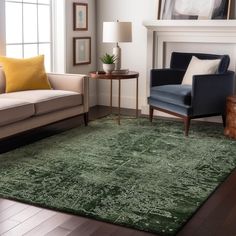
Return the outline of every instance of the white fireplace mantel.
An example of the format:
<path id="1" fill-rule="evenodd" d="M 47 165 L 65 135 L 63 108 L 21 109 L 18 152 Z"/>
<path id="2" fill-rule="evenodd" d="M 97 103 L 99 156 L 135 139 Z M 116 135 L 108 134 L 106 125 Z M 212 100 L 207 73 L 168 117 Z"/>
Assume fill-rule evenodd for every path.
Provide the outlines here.
<path id="1" fill-rule="evenodd" d="M 143 24 L 147 29 L 160 32 L 168 32 L 166 31 L 179 32 L 185 31 L 192 32 L 204 32 L 208 31 L 212 32 L 216 32 L 220 31 L 225 32 L 232 31 L 236 32 L 236 20 L 153 20 L 151 21 L 144 21 Z"/>
<path id="2" fill-rule="evenodd" d="M 236 54 L 236 20 L 154 20 L 142 22 L 147 29 L 147 91 L 147 97 L 149 94 L 149 82 L 150 70 L 153 68 L 163 68 L 165 65 L 164 58 L 165 60 L 165 47 L 166 43 L 193 43 L 199 46 L 203 43 L 210 44 L 229 44 L 233 47 L 232 53 Z M 232 68 L 236 69 L 236 61 Z M 146 113 L 146 110 L 145 106 L 143 112 Z"/>
<path id="3" fill-rule="evenodd" d="M 169 42 L 196 43 L 209 43 L 232 44 L 236 44 L 236 20 L 155 20 L 151 21 L 146 21 L 142 24 L 148 29 L 148 57 L 151 58 L 151 67 L 155 66 L 159 68 L 163 68 L 163 56 L 164 44 Z M 148 62 L 150 63 L 150 59 Z"/>

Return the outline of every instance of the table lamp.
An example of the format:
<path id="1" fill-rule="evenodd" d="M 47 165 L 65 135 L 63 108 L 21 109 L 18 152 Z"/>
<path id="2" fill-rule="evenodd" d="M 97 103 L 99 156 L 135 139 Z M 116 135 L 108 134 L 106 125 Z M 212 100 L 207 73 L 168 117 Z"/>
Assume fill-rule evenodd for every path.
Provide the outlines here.
<path id="1" fill-rule="evenodd" d="M 116 47 L 114 48 L 113 49 L 113 53 L 116 57 L 117 58 L 115 64 L 115 71 L 120 72 L 118 71 L 122 72 L 121 67 L 121 49 L 118 44 L 118 43 L 123 42 L 132 42 L 132 23 L 130 22 L 122 22 L 116 21 L 118 22 L 104 22 L 103 25 L 103 42 L 108 43 L 116 43 Z"/>

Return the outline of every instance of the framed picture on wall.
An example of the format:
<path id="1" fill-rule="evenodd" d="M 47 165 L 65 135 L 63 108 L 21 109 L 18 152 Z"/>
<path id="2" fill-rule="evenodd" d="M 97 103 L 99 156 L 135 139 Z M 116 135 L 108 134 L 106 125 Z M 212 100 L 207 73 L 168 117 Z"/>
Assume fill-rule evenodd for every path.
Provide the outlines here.
<path id="1" fill-rule="evenodd" d="M 81 65 L 90 64 L 91 62 L 91 37 L 77 37 L 73 38 L 73 61 L 74 65 Z"/>
<path id="2" fill-rule="evenodd" d="M 88 29 L 88 4 L 84 3 L 73 3 L 73 29 L 76 31 L 87 31 Z"/>
<path id="3" fill-rule="evenodd" d="M 156 0 L 156 4 L 157 14 L 157 18 L 158 20 L 161 19 L 161 8 L 162 2 L 161 4 L 162 0 Z"/>
<path id="4" fill-rule="evenodd" d="M 231 4 L 231 0 L 177 0 L 161 0 L 160 9 L 159 7 L 160 13 L 160 19 L 196 19 L 200 20 L 213 19 L 229 19 L 230 8 Z"/>

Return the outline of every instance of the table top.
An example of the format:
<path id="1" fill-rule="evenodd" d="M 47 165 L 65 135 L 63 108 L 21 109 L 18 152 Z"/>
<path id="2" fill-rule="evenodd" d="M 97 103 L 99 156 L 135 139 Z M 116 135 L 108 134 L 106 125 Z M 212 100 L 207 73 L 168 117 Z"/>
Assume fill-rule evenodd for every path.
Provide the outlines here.
<path id="1" fill-rule="evenodd" d="M 127 73 L 120 73 L 122 74 L 115 73 L 107 74 L 103 71 L 93 71 L 95 72 L 90 72 L 90 77 L 96 79 L 109 79 L 107 80 L 113 79 L 111 80 L 129 79 L 137 78 L 139 77 L 139 73 L 138 72 L 130 71 Z"/>

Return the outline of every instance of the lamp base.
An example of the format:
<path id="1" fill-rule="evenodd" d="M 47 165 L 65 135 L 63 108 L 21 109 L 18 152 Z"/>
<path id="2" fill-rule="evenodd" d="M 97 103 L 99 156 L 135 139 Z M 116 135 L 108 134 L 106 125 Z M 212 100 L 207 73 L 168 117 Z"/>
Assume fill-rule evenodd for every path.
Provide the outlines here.
<path id="1" fill-rule="evenodd" d="M 115 65 L 115 70 L 120 70 L 121 68 L 121 49 L 118 44 L 117 42 L 115 49 L 114 47 L 113 50 L 113 56 L 114 54 L 116 58 Z"/>

